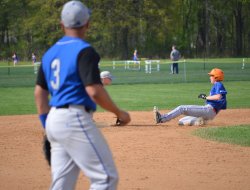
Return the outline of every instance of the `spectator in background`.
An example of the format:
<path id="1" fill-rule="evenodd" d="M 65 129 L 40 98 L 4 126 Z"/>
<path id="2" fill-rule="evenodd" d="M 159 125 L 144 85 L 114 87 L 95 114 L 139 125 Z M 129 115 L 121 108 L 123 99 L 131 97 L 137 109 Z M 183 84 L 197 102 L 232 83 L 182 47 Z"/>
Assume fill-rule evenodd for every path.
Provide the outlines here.
<path id="1" fill-rule="evenodd" d="M 32 60 L 33 66 L 36 61 L 36 57 L 35 53 L 32 53 Z"/>
<path id="2" fill-rule="evenodd" d="M 15 51 L 12 57 L 14 66 L 18 63 L 18 57 Z"/>
<path id="3" fill-rule="evenodd" d="M 137 50 L 135 48 L 133 55 L 133 59 L 134 61 L 138 61 L 138 59 Z"/>
<path id="4" fill-rule="evenodd" d="M 171 73 L 174 74 L 176 73 L 177 75 L 179 71 L 178 68 L 178 60 L 180 59 L 181 55 L 179 51 L 177 50 L 175 45 L 173 45 L 172 48 L 172 50 L 170 54 L 170 58 L 173 62 L 173 64 L 171 66 Z"/>

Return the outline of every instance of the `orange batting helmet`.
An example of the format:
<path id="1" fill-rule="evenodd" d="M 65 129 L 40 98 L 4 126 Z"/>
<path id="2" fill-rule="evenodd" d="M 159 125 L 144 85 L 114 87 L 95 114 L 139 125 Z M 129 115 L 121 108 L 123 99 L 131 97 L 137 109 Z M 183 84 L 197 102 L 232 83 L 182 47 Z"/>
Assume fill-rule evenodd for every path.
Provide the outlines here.
<path id="1" fill-rule="evenodd" d="M 221 69 L 215 68 L 211 70 L 208 74 L 208 75 L 213 76 L 214 76 L 215 80 L 218 81 L 223 81 L 224 79 L 224 73 Z"/>

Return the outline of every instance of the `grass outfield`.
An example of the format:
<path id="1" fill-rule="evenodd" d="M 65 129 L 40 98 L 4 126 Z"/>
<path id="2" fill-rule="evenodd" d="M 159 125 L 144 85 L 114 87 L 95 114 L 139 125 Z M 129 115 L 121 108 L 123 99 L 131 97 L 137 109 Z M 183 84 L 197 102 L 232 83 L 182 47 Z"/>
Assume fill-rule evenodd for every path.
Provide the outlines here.
<path id="1" fill-rule="evenodd" d="M 131 62 L 128 68 L 124 61 L 117 62 L 114 67 L 112 61 L 104 61 L 106 60 L 100 62 L 100 70 L 106 70 L 111 71 L 112 75 L 114 76 L 113 85 L 133 84 L 164 84 L 187 83 L 210 82 L 207 74 L 212 68 L 217 67 L 222 69 L 225 73 L 225 81 L 250 81 L 250 61 L 246 59 L 243 70 L 242 68 L 243 58 L 229 58 L 225 59 L 189 59 L 184 62 L 183 61 L 179 63 L 179 74 L 170 74 L 170 64 L 169 60 L 159 60 L 161 61 L 159 65 L 160 69 L 157 72 L 157 65 L 152 63 L 152 73 L 145 73 L 145 62 L 143 61 L 141 62 L 140 69 L 138 69 L 138 65 L 135 65 Z M 34 67 L 28 62 L 20 62 L 18 66 L 14 67 L 9 62 L 10 66 L 5 62 L 0 62 L 0 87 L 33 87 L 35 82 L 36 76 L 34 72 Z"/>
<path id="2" fill-rule="evenodd" d="M 188 104 L 203 105 L 204 101 L 197 98 L 198 94 L 202 93 L 206 93 L 207 95 L 210 90 L 211 84 L 207 82 L 205 83 L 189 83 L 167 84 L 145 84 L 123 85 L 113 85 L 105 87 L 112 97 L 115 102 L 121 107 L 126 110 L 133 111 L 133 110 L 137 111 L 152 110 L 153 105 L 157 105 L 161 109 L 172 109 L 179 105 Z M 1 107 L 0 111 L 0 115 L 11 115 L 32 114 L 36 113 L 33 93 L 34 87 L 16 87 L 14 88 L 0 88 L 0 103 Z M 250 81 L 242 81 L 240 82 L 225 82 L 224 84 L 228 92 L 227 99 L 228 97 L 228 108 L 250 108 Z M 98 107 L 98 111 L 102 111 L 102 109 Z"/>
<path id="3" fill-rule="evenodd" d="M 242 146 L 250 146 L 250 125 L 245 125 L 241 126 L 226 127 L 212 128 L 201 128 L 196 130 L 191 134 L 210 140 L 218 141 L 220 142 L 232 144 L 236 144 Z"/>

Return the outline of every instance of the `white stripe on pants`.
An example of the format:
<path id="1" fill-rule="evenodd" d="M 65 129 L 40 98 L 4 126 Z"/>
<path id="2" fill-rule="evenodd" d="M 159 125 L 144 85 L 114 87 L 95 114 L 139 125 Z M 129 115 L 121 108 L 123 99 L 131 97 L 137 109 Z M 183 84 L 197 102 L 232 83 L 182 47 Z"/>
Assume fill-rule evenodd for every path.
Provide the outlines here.
<path id="1" fill-rule="evenodd" d="M 52 179 L 51 190 L 73 190 L 79 173 L 81 169 L 90 180 L 90 190 L 115 190 L 118 182 L 118 175 L 112 156 L 112 154 L 105 139 L 95 124 L 92 118 L 92 114 L 86 112 L 83 106 L 71 106 L 66 109 L 62 108 L 58 109 L 52 107 L 46 122 L 46 132 L 52 148 L 51 150 L 52 156 L 51 161 Z"/>

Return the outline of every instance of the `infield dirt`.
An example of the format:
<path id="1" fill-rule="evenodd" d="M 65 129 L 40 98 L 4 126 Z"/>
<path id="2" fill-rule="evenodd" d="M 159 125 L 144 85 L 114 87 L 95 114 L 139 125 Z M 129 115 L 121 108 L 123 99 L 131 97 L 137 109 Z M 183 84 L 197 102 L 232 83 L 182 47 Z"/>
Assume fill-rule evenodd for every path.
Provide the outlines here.
<path id="1" fill-rule="evenodd" d="M 202 139 L 191 134 L 191 132 L 200 127 L 181 127 L 177 125 L 178 117 L 170 122 L 159 125 L 154 124 L 152 112 L 130 112 L 132 120 L 128 126 L 122 127 L 112 127 L 115 121 L 114 114 L 103 112 L 105 113 L 95 113 L 94 118 L 107 140 L 113 153 L 120 177 L 118 190 L 231 190 L 250 190 L 250 147 L 244 147 L 211 141 Z M 42 151 L 41 145 L 43 134 L 43 130 L 36 115 L 24 115 L 20 116 L 0 116 L 0 123 L 0 190 L 42 190 L 49 189 L 50 181 L 50 169 L 45 160 Z M 250 109 L 233 109 L 222 111 L 214 120 L 209 122 L 205 127 L 216 127 L 237 125 L 244 124 L 250 124 Z M 76 190 L 88 189 L 89 183 L 85 176 L 81 174 L 78 180 Z"/>

